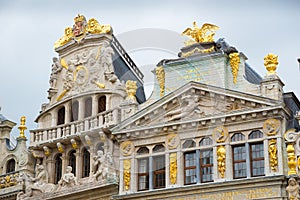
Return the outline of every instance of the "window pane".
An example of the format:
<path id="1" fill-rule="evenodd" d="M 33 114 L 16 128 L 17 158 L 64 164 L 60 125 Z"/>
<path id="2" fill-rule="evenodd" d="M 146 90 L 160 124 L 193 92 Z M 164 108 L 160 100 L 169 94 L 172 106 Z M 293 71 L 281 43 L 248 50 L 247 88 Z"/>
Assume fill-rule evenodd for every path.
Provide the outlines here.
<path id="1" fill-rule="evenodd" d="M 206 150 L 200 151 L 200 170 L 201 182 L 208 182 L 213 181 L 213 151 L 211 148 L 210 150 Z"/>
<path id="2" fill-rule="evenodd" d="M 233 164 L 234 178 L 243 178 L 247 176 L 246 173 L 246 150 L 244 145 L 242 146 L 234 146 L 233 149 Z"/>
<path id="3" fill-rule="evenodd" d="M 153 149 L 154 154 L 155 153 L 160 152 L 164 152 L 165 151 L 165 147 L 161 144 L 160 145 L 156 145 Z"/>
<path id="4" fill-rule="evenodd" d="M 149 189 L 149 171 L 148 173 L 149 167 L 149 160 L 148 158 L 144 158 L 142 159 L 138 159 L 138 190 L 145 190 Z"/>
<path id="5" fill-rule="evenodd" d="M 153 184 L 154 188 L 160 188 L 165 187 L 165 156 L 163 155 L 164 156 L 159 156 L 153 157 L 153 179 L 154 183 Z"/>
<path id="6" fill-rule="evenodd" d="M 196 175 L 196 152 L 194 151 L 190 152 L 188 152 L 184 154 L 184 166 L 185 180 L 185 184 L 192 184 L 197 182 Z"/>
<path id="7" fill-rule="evenodd" d="M 249 136 L 249 139 L 253 139 L 262 138 L 263 137 L 263 133 L 261 131 L 257 130 L 256 131 L 252 131 Z"/>
<path id="8" fill-rule="evenodd" d="M 260 176 L 264 175 L 264 154 L 263 143 L 260 143 L 256 144 L 251 144 L 250 149 L 251 147 L 251 175 L 254 176 Z"/>
<path id="9" fill-rule="evenodd" d="M 196 146 L 195 142 L 192 140 L 186 140 L 183 144 L 183 148 L 191 148 Z"/>

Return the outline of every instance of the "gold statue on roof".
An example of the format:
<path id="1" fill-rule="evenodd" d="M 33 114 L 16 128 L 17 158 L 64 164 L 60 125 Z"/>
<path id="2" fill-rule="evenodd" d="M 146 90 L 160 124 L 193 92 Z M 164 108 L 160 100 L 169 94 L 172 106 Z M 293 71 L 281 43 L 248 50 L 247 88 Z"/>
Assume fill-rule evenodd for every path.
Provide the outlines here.
<path id="1" fill-rule="evenodd" d="M 195 40 L 195 42 L 199 43 L 208 42 L 213 42 L 214 40 L 215 31 L 219 29 L 219 27 L 215 25 L 207 23 L 203 24 L 201 28 L 197 26 L 196 22 L 193 22 L 193 28 L 187 28 L 184 32 L 183 30 L 182 35 L 185 35 L 191 37 Z"/>

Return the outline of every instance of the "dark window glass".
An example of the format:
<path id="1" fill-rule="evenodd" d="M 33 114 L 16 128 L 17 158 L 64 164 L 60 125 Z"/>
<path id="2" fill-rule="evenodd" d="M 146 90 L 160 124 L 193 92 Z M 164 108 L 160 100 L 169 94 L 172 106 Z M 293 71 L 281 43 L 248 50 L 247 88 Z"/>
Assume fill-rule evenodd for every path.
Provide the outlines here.
<path id="1" fill-rule="evenodd" d="M 92 115 L 92 98 L 88 98 L 86 99 L 85 100 L 85 110 L 84 117 L 88 117 Z"/>
<path id="2" fill-rule="evenodd" d="M 54 182 L 56 185 L 61 178 L 62 174 L 62 162 L 61 158 L 62 154 L 57 154 L 55 157 L 55 172 Z"/>
<path id="3" fill-rule="evenodd" d="M 257 130 L 253 131 L 252 131 L 249 136 L 249 139 L 253 139 L 262 138 L 263 137 L 263 133 L 261 131 Z"/>
<path id="4" fill-rule="evenodd" d="M 233 146 L 232 152 L 233 154 L 233 172 L 234 178 L 245 178 L 247 176 L 246 173 L 246 152 L 245 145 L 240 145 L 242 146 Z"/>
<path id="5" fill-rule="evenodd" d="M 84 147 L 83 154 L 83 160 L 82 165 L 83 163 L 82 170 L 82 177 L 88 177 L 90 172 L 90 155 L 89 151 L 85 148 Z"/>
<path id="6" fill-rule="evenodd" d="M 60 125 L 65 123 L 65 107 L 63 107 L 59 109 L 58 112 L 57 125 Z"/>
<path id="7" fill-rule="evenodd" d="M 163 152 L 165 151 L 165 147 L 161 144 L 157 145 L 153 148 L 153 151 L 154 153 Z"/>
<path id="8" fill-rule="evenodd" d="M 232 142 L 241 141 L 245 140 L 245 136 L 241 133 L 235 133 L 231 138 L 231 140 Z"/>
<path id="9" fill-rule="evenodd" d="M 73 103 L 72 101 L 71 112 L 72 110 L 71 115 L 71 121 L 77 121 L 78 119 L 79 105 L 78 101 L 74 101 Z"/>
<path id="10" fill-rule="evenodd" d="M 140 147 L 137 152 L 138 155 L 149 154 L 149 149 L 146 147 Z"/>
<path id="11" fill-rule="evenodd" d="M 184 184 L 193 184 L 197 182 L 196 171 L 196 152 L 194 151 L 192 152 L 186 152 L 184 155 Z"/>
<path id="12" fill-rule="evenodd" d="M 68 165 L 72 167 L 72 173 L 76 174 L 76 156 L 75 155 L 76 151 L 74 150 L 73 150 L 69 152 L 69 160 Z"/>
<path id="13" fill-rule="evenodd" d="M 100 113 L 106 111 L 106 96 L 101 96 L 100 98 L 99 96 L 98 103 L 98 113 Z"/>
<path id="14" fill-rule="evenodd" d="M 139 191 L 144 190 L 148 190 L 149 188 L 149 160 L 148 158 L 144 158 L 142 159 L 138 159 L 138 189 Z"/>
<path id="15" fill-rule="evenodd" d="M 264 152 L 263 143 L 259 143 L 255 144 L 250 144 L 250 150 L 251 168 L 251 176 L 263 176 L 264 174 L 264 168 L 265 170 L 264 163 Z"/>
<path id="16" fill-rule="evenodd" d="M 14 172 L 15 170 L 15 160 L 13 159 L 11 159 L 7 161 L 6 169 L 6 173 Z"/>
<path id="17" fill-rule="evenodd" d="M 207 137 L 205 138 L 204 138 L 200 141 L 199 146 L 207 146 L 212 145 L 212 139 Z"/>
<path id="18" fill-rule="evenodd" d="M 157 156 L 153 157 L 153 186 L 155 189 L 160 188 L 161 188 L 165 187 L 165 155 L 161 156 Z"/>
<path id="19" fill-rule="evenodd" d="M 183 148 L 191 148 L 196 146 L 195 142 L 192 140 L 186 140 L 183 144 Z"/>
<path id="20" fill-rule="evenodd" d="M 209 150 L 204 150 L 200 151 L 200 170 L 201 182 L 209 182 L 213 181 L 213 150 L 211 149 Z"/>

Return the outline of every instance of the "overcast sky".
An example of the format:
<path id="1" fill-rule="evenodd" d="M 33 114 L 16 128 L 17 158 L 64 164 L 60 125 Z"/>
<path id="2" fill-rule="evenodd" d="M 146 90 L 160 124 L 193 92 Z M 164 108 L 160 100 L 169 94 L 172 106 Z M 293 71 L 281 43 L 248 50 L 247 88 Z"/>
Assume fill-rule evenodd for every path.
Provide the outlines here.
<path id="1" fill-rule="evenodd" d="M 166 50 L 156 45 L 137 46 L 129 47 L 130 41 L 124 37 L 128 33 L 138 33 L 138 30 L 150 30 L 150 33 L 160 30 L 179 35 L 185 29 L 192 26 L 192 21 L 197 21 L 199 26 L 203 23 L 208 22 L 219 26 L 215 39 L 222 38 L 242 52 L 248 57 L 248 63 L 263 77 L 266 73 L 262 58 L 269 53 L 273 53 L 279 55 L 279 64 L 277 73 L 285 84 L 285 92 L 293 91 L 300 99 L 300 74 L 297 59 L 300 55 L 300 1 L 294 0 L 275 0 L 227 1 L 199 0 L 191 1 L 185 0 L 177 1 L 173 0 L 167 1 L 158 0 L 144 1 L 137 0 L 129 1 L 90 0 L 86 1 L 74 0 L 70 1 L 54 0 L 45 1 L 37 0 L 0 0 L 0 16 L 2 23 L 0 34 L 1 41 L 0 46 L 0 99 L 1 113 L 9 119 L 19 124 L 19 120 L 22 115 L 27 116 L 27 125 L 29 129 L 34 129 L 36 125 L 34 121 L 38 114 L 42 103 L 48 102 L 47 95 L 52 58 L 57 55 L 53 48 L 54 42 L 63 35 L 64 28 L 73 25 L 73 18 L 79 13 L 85 15 L 87 19 L 95 18 L 102 24 L 111 24 L 115 35 L 119 38 L 125 49 L 129 50 L 130 55 L 145 74 L 145 86 L 150 85 L 153 81 L 150 72 L 162 58 L 174 58 L 184 45 L 178 40 L 168 43 L 177 44 Z M 162 40 L 156 34 L 140 35 L 139 39 L 150 40 Z M 14 132 L 18 132 L 15 128 Z"/>

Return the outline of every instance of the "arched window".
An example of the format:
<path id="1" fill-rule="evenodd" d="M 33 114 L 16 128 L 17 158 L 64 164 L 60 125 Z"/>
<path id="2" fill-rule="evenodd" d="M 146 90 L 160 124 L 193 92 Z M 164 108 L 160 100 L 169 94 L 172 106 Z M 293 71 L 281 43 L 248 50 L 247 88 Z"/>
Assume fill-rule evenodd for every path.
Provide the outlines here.
<path id="1" fill-rule="evenodd" d="M 82 177 L 88 177 L 90 172 L 90 155 L 89 151 L 85 148 L 83 150 L 82 156 L 83 154 L 82 163 Z"/>
<path id="2" fill-rule="evenodd" d="M 57 118 L 57 125 L 60 125 L 65 123 L 65 107 L 63 107 L 59 109 L 57 115 L 58 115 Z"/>
<path id="3" fill-rule="evenodd" d="M 153 148 L 153 153 L 164 152 L 165 151 L 165 147 L 161 144 L 157 145 Z"/>
<path id="4" fill-rule="evenodd" d="M 101 142 L 97 144 L 96 149 L 97 151 L 100 150 L 104 152 L 104 144 L 105 143 Z"/>
<path id="5" fill-rule="evenodd" d="M 61 178 L 62 174 L 62 162 L 61 158 L 62 154 L 60 153 L 56 155 L 55 158 L 55 165 L 54 182 L 56 185 Z"/>
<path id="6" fill-rule="evenodd" d="M 100 113 L 106 111 L 106 96 L 102 96 L 98 98 L 98 113 Z"/>
<path id="7" fill-rule="evenodd" d="M 212 139 L 208 137 L 203 138 L 199 143 L 199 146 L 208 146 L 212 145 Z"/>
<path id="8" fill-rule="evenodd" d="M 6 173 L 14 172 L 15 170 L 15 160 L 13 159 L 11 159 L 7 161 L 6 168 Z"/>
<path id="9" fill-rule="evenodd" d="M 68 161 L 68 165 L 72 167 L 72 171 L 75 175 L 76 173 L 76 158 L 75 154 L 76 152 L 75 150 L 71 150 L 68 155 L 69 155 L 68 158 L 69 158 Z"/>
<path id="10" fill-rule="evenodd" d="M 140 147 L 137 152 L 138 155 L 149 154 L 149 149 L 146 147 Z"/>
<path id="11" fill-rule="evenodd" d="M 249 139 L 255 139 L 262 138 L 263 137 L 263 133 L 261 131 L 257 130 L 253 131 L 252 131 L 249 136 Z"/>
<path id="12" fill-rule="evenodd" d="M 241 141 L 245 140 L 245 136 L 241 133 L 235 133 L 231 138 L 231 140 L 232 142 Z"/>
<path id="13" fill-rule="evenodd" d="M 86 98 L 85 101 L 85 110 L 84 117 L 88 117 L 92 115 L 92 98 L 90 97 L 88 98 Z"/>
<path id="14" fill-rule="evenodd" d="M 72 101 L 71 109 L 72 113 L 71 111 L 71 122 L 73 121 L 77 121 L 78 119 L 79 104 L 77 100 L 76 99 L 73 103 Z"/>
<path id="15" fill-rule="evenodd" d="M 189 139 L 190 140 L 186 140 L 183 144 L 183 148 L 191 148 L 196 146 L 195 142 L 193 140 Z"/>

